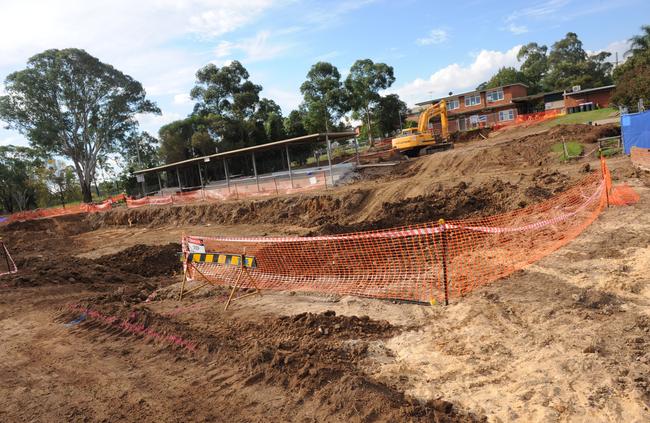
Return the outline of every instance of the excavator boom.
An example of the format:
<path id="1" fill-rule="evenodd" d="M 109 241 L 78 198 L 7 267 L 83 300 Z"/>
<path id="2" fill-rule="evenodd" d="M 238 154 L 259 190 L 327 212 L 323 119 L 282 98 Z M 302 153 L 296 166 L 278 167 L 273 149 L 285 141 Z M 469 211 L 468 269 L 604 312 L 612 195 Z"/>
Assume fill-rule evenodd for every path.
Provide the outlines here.
<path id="1" fill-rule="evenodd" d="M 432 105 L 422 112 L 419 117 L 417 129 L 411 128 L 403 130 L 399 137 L 395 137 L 392 141 L 392 147 L 407 155 L 425 154 L 435 149 L 444 149 L 453 147 L 453 144 L 448 142 L 448 124 L 446 103 L 444 99 L 439 102 Z M 441 141 L 437 141 L 434 137 L 428 130 L 428 126 L 430 119 L 436 116 L 440 116 L 441 126 Z"/>

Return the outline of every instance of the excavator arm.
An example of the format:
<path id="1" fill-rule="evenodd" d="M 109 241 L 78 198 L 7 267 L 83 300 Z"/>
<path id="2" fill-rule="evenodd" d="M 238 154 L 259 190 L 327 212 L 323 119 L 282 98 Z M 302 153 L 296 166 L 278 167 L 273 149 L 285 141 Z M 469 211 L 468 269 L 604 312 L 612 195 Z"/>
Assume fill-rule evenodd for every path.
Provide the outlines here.
<path id="1" fill-rule="evenodd" d="M 430 119 L 435 116 L 439 115 L 441 119 L 441 126 L 442 131 L 441 135 L 443 139 L 448 139 L 448 128 L 447 111 L 446 104 L 445 100 L 442 100 L 437 103 L 432 105 L 420 114 L 418 124 L 418 132 L 423 133 L 428 132 L 428 124 Z"/>

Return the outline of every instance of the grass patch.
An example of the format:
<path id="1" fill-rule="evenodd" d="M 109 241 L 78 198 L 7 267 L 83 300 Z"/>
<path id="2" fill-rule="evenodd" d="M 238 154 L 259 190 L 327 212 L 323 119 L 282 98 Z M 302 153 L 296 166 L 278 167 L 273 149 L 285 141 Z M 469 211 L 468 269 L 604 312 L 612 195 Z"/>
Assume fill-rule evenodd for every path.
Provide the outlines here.
<path id="1" fill-rule="evenodd" d="M 547 120 L 541 124 L 545 126 L 554 126 L 564 124 L 585 124 L 591 122 L 609 118 L 617 116 L 618 110 L 613 108 L 605 108 L 584 112 L 572 113 L 553 119 Z"/>
<path id="2" fill-rule="evenodd" d="M 583 151 L 583 145 L 577 142 L 573 141 L 569 141 L 565 143 L 566 145 L 566 151 L 568 154 L 568 158 L 565 154 L 564 146 L 562 142 L 554 144 L 551 148 L 552 151 L 556 153 L 560 153 L 560 161 L 565 161 L 571 158 L 578 157 L 582 155 Z"/>
<path id="3" fill-rule="evenodd" d="M 621 153 L 623 149 L 619 147 L 610 147 L 600 150 L 600 155 L 603 157 L 610 157 Z"/>

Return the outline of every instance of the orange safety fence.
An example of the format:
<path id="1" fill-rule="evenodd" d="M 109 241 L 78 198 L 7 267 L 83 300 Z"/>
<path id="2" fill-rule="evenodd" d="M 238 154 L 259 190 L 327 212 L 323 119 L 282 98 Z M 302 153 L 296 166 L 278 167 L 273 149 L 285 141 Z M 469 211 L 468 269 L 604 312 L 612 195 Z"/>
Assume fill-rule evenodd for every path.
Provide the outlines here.
<path id="1" fill-rule="evenodd" d="M 630 149 L 630 157 L 634 165 L 642 169 L 650 171 L 650 149 L 646 148 L 640 148 L 635 146 Z"/>
<path id="2" fill-rule="evenodd" d="M 558 117 L 564 114 L 561 109 L 554 109 L 550 110 L 527 114 L 523 114 L 517 115 L 513 121 L 499 123 L 493 126 L 493 129 L 496 130 L 506 127 L 515 126 L 526 124 L 536 123 Z"/>
<path id="3" fill-rule="evenodd" d="M 230 187 L 207 188 L 186 192 L 167 195 L 159 195 L 149 196 L 139 199 L 127 199 L 127 207 L 136 208 L 151 205 L 190 204 L 208 201 L 221 201 L 246 198 L 261 197 L 272 195 L 303 192 L 328 186 L 326 171 L 304 176 L 295 176 L 291 179 L 260 179 L 259 184 L 254 180 L 250 180 L 245 183 L 232 182 Z"/>
<path id="4" fill-rule="evenodd" d="M 441 302 L 464 295 L 483 285 L 508 275 L 538 260 L 574 239 L 595 219 L 607 204 L 608 193 L 605 187 L 611 187 L 610 175 L 603 160 L 603 171 L 592 173 L 567 190 L 548 200 L 529 207 L 490 217 L 421 224 L 389 229 L 328 236 L 302 237 L 227 237 L 184 236 L 182 242 L 187 280 L 204 281 L 217 285 L 292 291 L 305 291 L 432 303 Z M 240 277 L 245 270 L 251 278 Z M 233 265 L 245 263 L 245 268 Z"/>
<path id="5" fill-rule="evenodd" d="M 2 223 L 8 223 L 16 221 L 22 221 L 76 214 L 85 213 L 93 213 L 110 210 L 112 208 L 113 204 L 127 199 L 126 194 L 122 194 L 108 198 L 99 204 L 88 204 L 84 203 L 75 205 L 69 205 L 65 207 L 55 207 L 44 209 L 29 210 L 12 214 L 3 219 Z"/>

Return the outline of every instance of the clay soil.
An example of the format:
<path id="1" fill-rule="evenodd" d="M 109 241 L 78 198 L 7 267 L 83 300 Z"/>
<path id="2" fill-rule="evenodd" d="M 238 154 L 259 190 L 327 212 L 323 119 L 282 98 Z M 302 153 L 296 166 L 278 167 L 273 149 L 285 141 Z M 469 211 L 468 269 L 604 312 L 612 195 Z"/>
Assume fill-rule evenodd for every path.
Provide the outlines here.
<path id="1" fill-rule="evenodd" d="M 204 288 L 179 301 L 178 243 L 182 233 L 209 235 L 263 235 L 335 233 L 497 213 L 527 206 L 560 192 L 599 164 L 592 155 L 570 163 L 560 163 L 549 147 L 562 138 L 582 142 L 588 152 L 597 137 L 616 131 L 610 127 L 564 126 L 550 130 L 534 127 L 494 134 L 487 140 L 462 142 L 453 150 L 387 167 L 362 169 L 346 186 L 302 195 L 177 207 L 155 207 L 10 224 L 0 228 L 0 232 L 21 271 L 0 278 L 0 421 L 179 421 L 249 422 L 288 421 L 392 422 L 397 421 L 468 422 L 479 421 L 639 421 L 650 421 L 650 246 L 650 175 L 634 169 L 625 157 L 609 160 L 616 180 L 629 182 L 642 197 L 634 206 L 609 208 L 573 242 L 533 265 L 443 308 L 358 298 L 270 292 L 237 301 L 227 312 L 222 309 L 228 292 L 219 288 Z"/>

